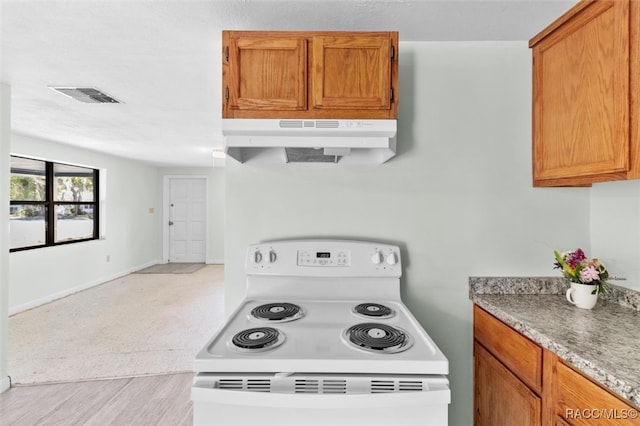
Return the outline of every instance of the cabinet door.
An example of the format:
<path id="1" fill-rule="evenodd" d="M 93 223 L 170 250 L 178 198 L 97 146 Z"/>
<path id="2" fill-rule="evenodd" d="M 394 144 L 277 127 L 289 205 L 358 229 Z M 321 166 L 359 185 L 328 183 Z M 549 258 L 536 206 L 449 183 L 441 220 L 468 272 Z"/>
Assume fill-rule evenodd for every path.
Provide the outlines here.
<path id="1" fill-rule="evenodd" d="M 526 386 L 501 363 L 478 343 L 474 341 L 474 426 L 526 426 L 541 425 L 541 399 Z"/>
<path id="2" fill-rule="evenodd" d="M 312 107 L 318 109 L 369 109 L 390 110 L 392 101 L 392 58 L 397 47 L 393 46 L 391 36 L 362 35 L 355 33 L 351 35 L 343 35 L 315 36 L 312 43 L 313 47 L 312 62 L 313 66 L 312 79 Z"/>
<path id="3" fill-rule="evenodd" d="M 305 110 L 307 106 L 307 42 L 304 37 L 276 36 L 265 33 L 248 33 L 236 32 L 228 36 L 228 59 L 224 58 L 227 75 L 228 86 L 224 88 L 229 110 L 269 110 L 278 111 Z"/>
<path id="4" fill-rule="evenodd" d="M 542 383 L 542 348 L 524 336 L 476 305 L 474 305 L 473 314 L 474 338 L 491 352 L 499 355 L 501 362 L 524 383 L 537 393 L 541 393 Z"/>
<path id="5" fill-rule="evenodd" d="M 581 183 L 617 179 L 603 174 L 619 174 L 618 180 L 623 178 L 629 166 L 629 1 L 602 0 L 589 4 L 569 20 L 551 32 L 533 47 L 533 153 L 534 185 L 545 185 L 544 180 L 595 176 L 593 180 L 586 179 Z"/>
<path id="6" fill-rule="evenodd" d="M 637 417 L 638 408 L 629 405 L 595 383 L 573 370 L 562 362 L 556 360 L 556 375 L 554 379 L 554 390 L 556 401 L 556 415 L 563 417 L 567 423 L 576 426 L 612 426 L 639 425 L 640 421 Z"/>

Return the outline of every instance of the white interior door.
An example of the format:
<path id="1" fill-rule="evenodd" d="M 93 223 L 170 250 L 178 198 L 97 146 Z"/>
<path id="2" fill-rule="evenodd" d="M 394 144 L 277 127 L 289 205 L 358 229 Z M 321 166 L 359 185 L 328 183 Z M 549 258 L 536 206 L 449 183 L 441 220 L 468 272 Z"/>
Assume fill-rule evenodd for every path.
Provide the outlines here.
<path id="1" fill-rule="evenodd" d="M 169 262 L 204 263 L 206 258 L 206 178 L 171 178 L 169 184 Z"/>

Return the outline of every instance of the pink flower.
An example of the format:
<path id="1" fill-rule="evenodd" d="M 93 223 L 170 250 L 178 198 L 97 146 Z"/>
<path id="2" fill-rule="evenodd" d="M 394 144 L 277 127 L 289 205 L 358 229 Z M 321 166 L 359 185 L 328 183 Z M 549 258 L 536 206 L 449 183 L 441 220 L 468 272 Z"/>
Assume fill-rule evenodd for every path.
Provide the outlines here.
<path id="1" fill-rule="evenodd" d="M 574 268 L 580 263 L 587 259 L 582 249 L 578 248 L 573 252 L 569 253 L 569 257 L 566 261 L 569 266 L 569 267 Z"/>
<path id="2" fill-rule="evenodd" d="M 591 265 L 586 268 L 581 270 L 580 275 L 581 281 L 585 283 L 589 283 L 595 280 L 599 280 L 599 276 L 598 272 L 594 266 L 592 265 Z"/>

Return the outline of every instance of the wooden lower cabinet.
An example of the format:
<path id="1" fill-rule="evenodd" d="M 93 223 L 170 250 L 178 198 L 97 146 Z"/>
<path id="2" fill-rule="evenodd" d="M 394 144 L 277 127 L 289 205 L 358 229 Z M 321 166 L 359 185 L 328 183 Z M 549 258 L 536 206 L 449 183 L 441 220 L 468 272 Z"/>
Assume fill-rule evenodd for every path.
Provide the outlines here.
<path id="1" fill-rule="evenodd" d="M 566 364 L 555 354 L 541 347 L 479 307 L 474 305 L 474 425 L 480 426 L 522 425 L 589 426 L 631 425 L 640 426 L 640 407 L 635 406 L 613 394 L 591 379 Z M 517 359 L 529 360 L 526 362 L 516 362 Z"/>
<path id="2" fill-rule="evenodd" d="M 474 376 L 476 390 L 474 396 L 474 424 L 479 425 L 530 426 L 541 425 L 541 398 L 532 391 L 525 385 L 499 361 L 478 343 L 474 342 Z"/>
<path id="3" fill-rule="evenodd" d="M 564 420 L 560 425 L 581 426 L 593 425 L 612 426 L 623 426 L 640 425 L 640 408 L 632 406 L 564 363 L 554 354 L 547 352 L 545 359 L 545 368 L 551 378 L 545 389 L 546 397 L 549 402 L 551 414 Z"/>

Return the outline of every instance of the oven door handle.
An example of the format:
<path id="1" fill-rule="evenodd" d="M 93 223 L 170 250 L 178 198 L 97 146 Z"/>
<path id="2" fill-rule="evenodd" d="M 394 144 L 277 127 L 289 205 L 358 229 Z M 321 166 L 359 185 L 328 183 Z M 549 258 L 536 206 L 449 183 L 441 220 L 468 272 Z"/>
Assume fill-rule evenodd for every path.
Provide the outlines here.
<path id="1" fill-rule="evenodd" d="M 384 407 L 397 408 L 419 404 L 424 406 L 433 405 L 450 404 L 450 390 L 446 384 L 430 385 L 429 389 L 424 391 L 406 392 L 373 393 L 365 394 L 337 394 L 279 393 L 233 390 L 224 390 L 213 387 L 211 383 L 203 382 L 196 380 L 193 385 L 191 394 L 193 402 L 213 402 L 228 405 L 251 407 L 329 408 L 380 408 Z"/>

